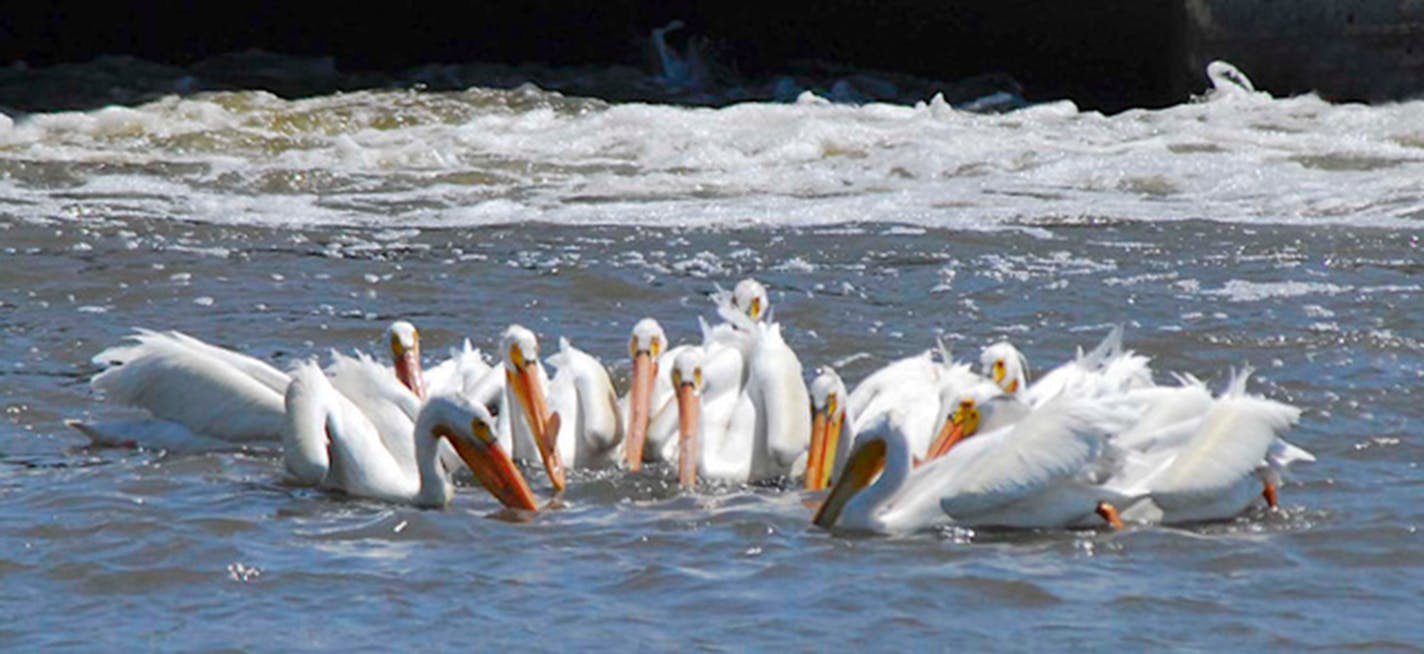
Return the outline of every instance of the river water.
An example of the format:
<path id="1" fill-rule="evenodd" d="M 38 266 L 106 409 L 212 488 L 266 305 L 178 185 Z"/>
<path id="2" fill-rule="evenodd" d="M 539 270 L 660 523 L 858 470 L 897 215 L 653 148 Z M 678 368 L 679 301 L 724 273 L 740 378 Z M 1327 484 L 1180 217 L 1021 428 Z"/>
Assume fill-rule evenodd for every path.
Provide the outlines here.
<path id="1" fill-rule="evenodd" d="M 453 91 L 361 91 L 291 100 L 244 90 L 166 96 L 142 105 L 0 117 L 0 615 L 0 644 L 9 649 L 309 650 L 492 647 L 683 649 L 1127 648 L 1420 650 L 1424 643 L 1424 505 L 1419 428 L 1424 413 L 1424 102 L 1366 107 L 1234 92 L 1166 109 L 1105 116 L 1055 102 L 996 116 L 965 113 L 936 100 L 914 105 L 832 104 L 809 95 L 789 104 L 741 103 L 718 109 L 604 102 L 526 88 Z M 708 293 L 750 274 L 765 282 L 788 339 L 808 368 L 833 362 L 848 381 L 944 338 L 964 360 L 997 338 L 1012 338 L 1042 371 L 1124 322 L 1129 347 L 1152 357 L 1159 380 L 1188 371 L 1220 387 L 1232 366 L 1257 366 L 1251 389 L 1305 410 L 1291 440 L 1317 454 L 1281 490 L 1283 509 L 1190 528 L 1033 532 L 950 529 L 899 538 L 843 538 L 814 529 L 800 493 L 763 487 L 680 494 L 661 472 L 576 474 L 560 508 L 514 522 L 479 488 L 463 487 L 446 510 L 415 510 L 286 486 L 275 449 L 185 455 L 91 447 L 62 420 L 137 416 L 92 394 L 90 357 L 137 326 L 175 329 L 285 365 L 336 348 L 378 349 L 384 324 L 400 316 L 419 324 L 431 363 L 463 336 L 489 351 L 506 324 L 523 322 L 549 341 L 563 335 L 605 361 L 620 388 L 628 381 L 627 332 L 644 315 L 658 317 L 675 343 L 695 339 L 697 315 L 712 316 Z"/>

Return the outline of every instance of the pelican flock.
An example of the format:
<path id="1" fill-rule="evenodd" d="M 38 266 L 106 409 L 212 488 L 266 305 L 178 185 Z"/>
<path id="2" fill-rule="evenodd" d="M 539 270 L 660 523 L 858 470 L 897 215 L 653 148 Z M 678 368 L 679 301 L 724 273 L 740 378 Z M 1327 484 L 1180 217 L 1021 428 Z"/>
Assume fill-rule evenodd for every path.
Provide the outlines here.
<path id="1" fill-rule="evenodd" d="M 390 364 L 366 352 L 330 352 L 325 368 L 315 358 L 296 361 L 288 370 L 182 333 L 139 329 L 125 342 L 99 352 L 91 387 L 106 399 L 147 411 L 147 419 L 97 422 L 66 421 L 98 446 L 143 446 L 179 452 L 278 444 L 287 482 L 377 500 L 426 507 L 443 507 L 455 498 L 458 479 L 467 475 L 506 508 L 538 511 L 536 487 L 555 497 L 568 486 L 569 470 L 608 469 L 663 478 L 690 493 L 750 484 L 803 489 L 814 525 L 833 532 L 907 533 L 949 524 L 1014 528 L 1119 528 L 1132 524 L 1171 524 L 1232 519 L 1258 504 L 1276 508 L 1288 467 L 1315 457 L 1284 439 L 1301 415 L 1299 408 L 1248 392 L 1249 366 L 1233 372 L 1226 388 L 1215 394 L 1195 376 L 1174 373 L 1175 384 L 1158 385 L 1148 358 L 1125 348 L 1122 327 L 1114 328 L 1097 346 L 1031 380 L 1028 359 L 1007 340 L 983 348 L 977 370 L 954 359 L 943 344 L 876 369 L 852 388 L 828 365 L 810 377 L 776 321 L 766 286 L 747 278 L 730 290 L 712 292 L 715 320 L 699 319 L 700 339 L 674 345 L 658 321 L 648 317 L 634 324 L 627 345 L 631 374 L 622 396 L 604 363 L 563 337 L 546 357 L 536 332 L 513 323 L 500 335 L 493 363 L 467 339 L 429 370 L 422 366 L 420 332 L 409 321 L 394 321 L 385 331 Z"/>

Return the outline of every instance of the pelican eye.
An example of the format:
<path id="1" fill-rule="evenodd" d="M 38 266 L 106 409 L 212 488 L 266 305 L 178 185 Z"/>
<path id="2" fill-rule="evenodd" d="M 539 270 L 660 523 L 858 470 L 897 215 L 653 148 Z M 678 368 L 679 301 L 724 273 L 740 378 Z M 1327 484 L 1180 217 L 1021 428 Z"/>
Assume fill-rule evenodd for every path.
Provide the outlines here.
<path id="1" fill-rule="evenodd" d="M 676 388 L 680 387 L 682 384 L 682 379 L 680 371 L 676 367 L 672 371 L 672 377 L 673 387 Z"/>
<path id="2" fill-rule="evenodd" d="M 630 357 L 635 357 L 637 353 L 637 345 L 638 343 L 636 334 L 630 339 L 629 346 Z"/>
<path id="3" fill-rule="evenodd" d="M 827 410 L 826 412 L 828 417 L 832 417 L 836 416 L 838 403 L 836 394 L 833 393 L 827 397 Z"/>
<path id="4" fill-rule="evenodd" d="M 521 349 L 517 343 L 510 345 L 510 359 L 514 364 L 515 368 L 523 368 L 525 364 L 525 359 Z"/>
<path id="5" fill-rule="evenodd" d="M 392 332 L 390 335 L 390 346 L 392 351 L 398 355 L 400 355 L 404 350 L 399 337 L 396 333 Z"/>
<path id="6" fill-rule="evenodd" d="M 477 439 L 486 445 L 494 444 L 496 441 L 489 426 L 482 420 L 477 418 L 473 420 L 471 425 L 472 431 Z"/>
<path id="7" fill-rule="evenodd" d="M 757 319 L 762 310 L 761 299 L 758 297 L 751 299 L 749 314 L 753 319 Z"/>
<path id="8" fill-rule="evenodd" d="M 956 424 L 964 422 L 971 414 L 974 410 L 975 403 L 972 399 L 968 399 L 962 401 L 950 420 Z"/>
<path id="9" fill-rule="evenodd" d="M 701 367 L 695 369 L 694 374 L 694 383 L 699 389 L 702 385 L 703 381 L 703 377 Z"/>
<path id="10" fill-rule="evenodd" d="M 651 339 L 651 355 L 655 358 L 660 356 L 662 347 L 660 338 L 654 335 Z"/>

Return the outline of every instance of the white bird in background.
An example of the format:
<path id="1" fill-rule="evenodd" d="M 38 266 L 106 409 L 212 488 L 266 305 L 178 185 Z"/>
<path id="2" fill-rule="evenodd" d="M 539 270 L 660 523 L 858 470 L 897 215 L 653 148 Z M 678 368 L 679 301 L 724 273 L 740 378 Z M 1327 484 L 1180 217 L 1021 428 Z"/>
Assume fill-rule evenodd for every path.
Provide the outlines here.
<path id="1" fill-rule="evenodd" d="M 888 414 L 867 426 L 826 500 L 812 521 L 825 529 L 885 533 L 904 533 L 951 522 L 971 526 L 1047 528 L 1120 522 L 1114 505 L 1134 499 L 1100 483 L 1112 463 L 1102 425 L 1117 409 L 1106 403 L 1061 398 L 1038 408 L 1012 424 L 964 441 L 945 455 L 915 468 L 906 436 Z"/>
<path id="2" fill-rule="evenodd" d="M 426 371 L 425 378 L 430 395 L 449 394 L 460 394 L 488 409 L 497 410 L 505 381 L 503 371 L 489 364 L 480 350 L 472 347 L 469 340 L 465 339 L 460 348 L 451 348 L 449 358 Z"/>
<path id="3" fill-rule="evenodd" d="M 770 300 L 765 286 L 755 279 L 747 278 L 738 282 L 730 297 L 730 304 L 733 308 L 747 316 L 753 321 L 762 322 L 770 320 Z M 718 288 L 719 294 L 723 292 Z"/>
<path id="4" fill-rule="evenodd" d="M 424 507 L 440 507 L 449 503 L 455 493 L 450 470 L 440 459 L 440 442 L 447 442 L 481 483 L 506 506 L 531 510 L 537 507 L 534 497 L 491 431 L 492 420 L 484 408 L 457 395 L 432 397 L 422 405 L 413 430 L 414 467 L 402 462 L 364 412 L 339 392 L 313 362 L 296 366 L 285 400 L 290 420 L 283 433 L 284 463 L 296 481 L 357 496 Z"/>

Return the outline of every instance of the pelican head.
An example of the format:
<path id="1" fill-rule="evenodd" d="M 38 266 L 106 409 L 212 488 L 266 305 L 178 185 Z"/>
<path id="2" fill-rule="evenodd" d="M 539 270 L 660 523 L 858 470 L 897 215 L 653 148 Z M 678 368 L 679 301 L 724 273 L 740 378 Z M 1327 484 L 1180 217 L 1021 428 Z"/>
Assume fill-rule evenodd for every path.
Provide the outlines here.
<path id="1" fill-rule="evenodd" d="M 770 308 L 769 299 L 765 287 L 755 279 L 748 278 L 740 281 L 734 289 L 732 297 L 733 306 L 747 315 L 754 321 L 762 321 Z"/>
<path id="2" fill-rule="evenodd" d="M 981 363 L 984 375 L 991 378 L 1006 393 L 1013 394 L 1027 385 L 1028 368 L 1026 359 L 1020 351 L 1007 341 L 1002 341 L 985 348 L 981 355 Z"/>
<path id="3" fill-rule="evenodd" d="M 410 322 L 399 320 L 392 323 L 386 330 L 392 354 L 396 375 L 400 382 L 408 388 L 418 397 L 424 399 L 426 394 L 420 360 L 419 332 Z"/>
<path id="4" fill-rule="evenodd" d="M 563 490 L 565 483 L 563 467 L 553 441 L 557 433 L 557 418 L 549 414 L 545 392 L 540 376 L 539 345 L 536 337 L 532 331 L 519 325 L 512 325 L 505 330 L 501 342 L 501 349 L 508 388 L 513 390 L 539 451 L 547 472 L 556 491 Z"/>
<path id="5" fill-rule="evenodd" d="M 470 469 L 479 483 L 506 507 L 527 510 L 537 510 L 537 504 L 533 493 L 509 455 L 500 445 L 494 431 L 494 421 L 485 407 L 456 396 L 439 396 L 431 399 L 423 408 L 418 419 L 420 426 L 416 433 L 429 436 L 416 442 L 422 450 L 423 474 L 431 474 L 439 464 L 434 445 L 441 439 L 446 440 Z M 447 500 L 454 490 L 447 487 L 442 494 Z M 448 474 L 441 472 L 439 476 L 448 487 Z"/>
<path id="6" fill-rule="evenodd" d="M 844 384 L 834 369 L 828 366 L 820 369 L 810 388 L 812 419 L 811 441 L 809 446 L 805 480 L 807 490 L 823 490 L 829 485 L 846 416 L 847 394 Z"/>
<path id="7" fill-rule="evenodd" d="M 629 345 L 633 371 L 629 396 L 629 422 L 627 439 L 625 443 L 625 453 L 629 469 L 635 471 L 640 470 L 648 427 L 652 391 L 658 371 L 657 361 L 668 341 L 659 323 L 652 318 L 644 318 L 634 326 Z"/>
<path id="8" fill-rule="evenodd" d="M 961 393 L 945 392 L 942 396 L 941 405 L 946 411 L 943 425 L 930 447 L 925 460 L 930 460 L 947 454 L 954 445 L 976 434 L 992 432 L 1015 423 L 1029 413 L 1029 407 L 1016 396 L 999 393 L 986 384 L 986 388 L 977 388 Z"/>
<path id="9" fill-rule="evenodd" d="M 701 391 L 703 382 L 702 366 L 703 356 L 701 348 L 688 348 L 676 356 L 670 378 L 676 395 L 679 419 L 679 450 L 678 465 L 680 485 L 685 488 L 695 487 L 699 460 L 700 412 Z"/>

